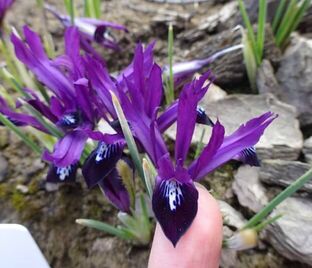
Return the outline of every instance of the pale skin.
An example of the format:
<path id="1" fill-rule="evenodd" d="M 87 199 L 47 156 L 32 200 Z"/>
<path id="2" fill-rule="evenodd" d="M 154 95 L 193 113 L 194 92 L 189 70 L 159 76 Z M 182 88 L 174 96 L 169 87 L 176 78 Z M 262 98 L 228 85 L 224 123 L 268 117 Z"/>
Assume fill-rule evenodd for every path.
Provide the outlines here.
<path id="1" fill-rule="evenodd" d="M 219 207 L 217 202 L 204 187 L 197 184 L 196 187 L 199 193 L 198 206 L 198 212 L 191 226 L 180 240 L 175 249 L 173 246 L 163 233 L 159 224 L 157 224 L 155 232 L 151 251 L 148 266 L 148 268 L 194 268 L 215 268 L 219 267 L 220 255 L 222 243 L 222 218 Z"/>

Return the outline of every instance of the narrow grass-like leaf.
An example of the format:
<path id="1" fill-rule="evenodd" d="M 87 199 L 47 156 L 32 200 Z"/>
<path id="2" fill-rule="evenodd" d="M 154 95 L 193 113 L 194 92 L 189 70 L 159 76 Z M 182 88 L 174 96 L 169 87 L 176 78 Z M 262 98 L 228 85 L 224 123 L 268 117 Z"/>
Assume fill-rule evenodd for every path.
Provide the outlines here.
<path id="1" fill-rule="evenodd" d="M 194 158 L 197 158 L 202 150 L 204 146 L 203 139 L 204 138 L 206 129 L 204 128 L 203 128 L 200 138 L 199 142 L 197 144 L 195 153 Z"/>
<path id="2" fill-rule="evenodd" d="M 153 174 L 152 168 L 151 168 L 149 163 L 147 159 L 145 158 L 143 158 L 143 167 L 145 182 L 150 199 L 151 198 L 153 194 L 153 191 L 155 183 L 155 176 Z"/>
<path id="3" fill-rule="evenodd" d="M 130 237 L 122 230 L 111 225 L 100 221 L 89 219 L 76 219 L 76 223 L 77 223 L 84 226 L 92 228 L 109 233 L 110 234 L 118 237 L 122 239 L 128 240 L 132 238 L 133 237 Z"/>
<path id="4" fill-rule="evenodd" d="M 84 12 L 86 17 L 90 17 L 99 19 L 101 14 L 100 7 L 100 0 L 84 0 Z"/>
<path id="5" fill-rule="evenodd" d="M 20 102 L 24 105 L 22 106 L 33 115 L 44 127 L 48 130 L 51 135 L 56 137 L 59 138 L 63 136 L 62 132 L 56 127 L 52 124 L 44 119 L 41 113 L 38 111 L 25 101 L 21 99 L 20 98 Z"/>
<path id="6" fill-rule="evenodd" d="M 257 65 L 259 65 L 261 64 L 261 60 L 257 52 L 258 52 L 256 40 L 252 25 L 248 16 L 245 5 L 243 1 L 244 0 L 238 0 L 239 7 L 245 26 L 246 26 L 248 39 L 250 39 L 250 43 L 251 45 L 252 51 L 256 60 Z"/>
<path id="7" fill-rule="evenodd" d="M 258 232 L 262 230 L 267 226 L 270 224 L 274 223 L 275 222 L 283 216 L 282 214 L 279 214 L 271 218 L 269 218 L 263 221 L 259 224 L 252 228 L 254 229 Z"/>
<path id="8" fill-rule="evenodd" d="M 311 0 L 305 0 L 299 3 L 300 4 L 295 15 L 294 20 L 293 18 L 292 23 L 288 28 L 286 33 L 280 38 L 283 39 L 279 42 L 281 42 L 280 47 L 284 48 L 284 47 L 288 40 L 292 32 L 297 28 L 305 13 L 310 6 L 311 2 Z"/>
<path id="9" fill-rule="evenodd" d="M 253 52 L 252 47 L 250 43 L 249 39 L 244 29 L 242 28 L 240 28 L 242 36 L 242 42 L 244 46 L 243 48 L 243 52 L 244 60 L 246 68 L 247 74 L 250 84 L 252 91 L 256 93 L 256 82 L 257 68 L 257 64 L 255 55 Z"/>
<path id="10" fill-rule="evenodd" d="M 141 179 L 144 184 L 145 188 L 146 187 L 144 178 L 144 174 L 138 149 L 137 148 L 136 144 L 134 139 L 127 121 L 119 101 L 116 95 L 111 91 L 112 101 L 117 115 L 123 132 L 125 138 L 127 143 L 130 154 Z"/>
<path id="11" fill-rule="evenodd" d="M 312 179 L 312 168 L 296 180 L 280 193 L 273 199 L 260 211 L 255 215 L 244 225 L 243 229 L 250 228 L 254 227 L 266 217 L 275 208 L 286 199 L 289 197 L 298 190 L 307 182 L 311 179 Z"/>
<path id="12" fill-rule="evenodd" d="M 276 34 L 277 30 L 282 18 L 283 14 L 283 13 L 285 10 L 286 5 L 287 1 L 288 0 L 280 0 L 280 2 L 277 9 L 276 13 L 273 20 L 272 27 L 273 33 Z"/>
<path id="13" fill-rule="evenodd" d="M 4 98 L 10 107 L 15 107 L 15 101 L 5 88 L 1 85 L 0 86 L 0 96 Z"/>
<path id="14" fill-rule="evenodd" d="M 41 148 L 35 143 L 19 128 L 13 124 L 13 123 L 0 113 L 0 120 L 4 126 L 5 125 L 7 127 L 23 140 L 23 142 L 27 145 L 35 152 L 39 154 L 41 154 Z"/>
<path id="15" fill-rule="evenodd" d="M 264 47 L 265 35 L 265 28 L 267 12 L 267 1 L 265 0 L 259 0 L 259 8 L 258 19 L 257 38 L 257 48 L 260 61 L 262 61 Z"/>
<path id="16" fill-rule="evenodd" d="M 174 46 L 174 37 L 173 28 L 172 24 L 170 24 L 168 30 L 168 51 L 169 69 L 169 102 L 166 104 L 171 104 L 171 103 L 174 99 L 174 83 L 173 68 L 173 64 Z"/>
<path id="17" fill-rule="evenodd" d="M 64 0 L 64 3 L 68 14 L 69 14 L 71 21 L 72 24 L 74 24 L 75 15 L 74 0 Z"/>
<path id="18" fill-rule="evenodd" d="M 298 8 L 297 5 L 297 0 L 290 0 L 290 1 L 287 8 L 285 13 L 279 26 L 275 36 L 276 43 L 280 48 L 282 37 L 283 36 L 284 36 L 287 31 L 288 28 L 292 23 L 295 19 L 295 13 L 296 13 Z"/>

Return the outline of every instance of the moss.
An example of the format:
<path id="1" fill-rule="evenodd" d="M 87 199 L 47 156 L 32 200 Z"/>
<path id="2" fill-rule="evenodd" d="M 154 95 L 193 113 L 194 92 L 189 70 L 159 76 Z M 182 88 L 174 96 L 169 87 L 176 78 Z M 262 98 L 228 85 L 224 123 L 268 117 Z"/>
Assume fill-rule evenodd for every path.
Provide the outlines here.
<path id="1" fill-rule="evenodd" d="M 7 184 L 0 184 L 0 199 L 5 199 L 9 197 L 10 193 L 10 186 L 9 188 Z"/>
<path id="2" fill-rule="evenodd" d="M 39 188 L 39 186 L 37 180 L 33 180 L 27 185 L 28 187 L 28 193 L 32 195 L 38 192 Z"/>
<path id="3" fill-rule="evenodd" d="M 226 193 L 231 187 L 233 180 L 233 174 L 234 168 L 232 164 L 227 164 L 210 175 L 209 176 L 207 181 L 206 179 L 206 183 L 208 183 L 210 187 L 208 187 L 212 190 L 211 193 L 215 198 L 220 199 L 226 199 L 225 197 Z"/>
<path id="4" fill-rule="evenodd" d="M 16 190 L 12 194 L 10 198 L 11 203 L 13 207 L 20 215 L 23 220 L 28 220 L 40 215 L 39 211 L 42 206 L 40 204 L 37 199 L 31 200 L 30 197 L 32 196 L 28 196 L 23 194 Z"/>

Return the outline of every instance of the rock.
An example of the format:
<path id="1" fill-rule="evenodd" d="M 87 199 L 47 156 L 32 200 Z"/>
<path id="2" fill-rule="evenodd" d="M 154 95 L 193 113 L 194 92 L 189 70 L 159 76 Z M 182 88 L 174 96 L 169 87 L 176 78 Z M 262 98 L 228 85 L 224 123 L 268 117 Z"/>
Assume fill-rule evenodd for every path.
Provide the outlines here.
<path id="1" fill-rule="evenodd" d="M 283 216 L 267 228 L 267 234 L 266 238 L 279 253 L 288 259 L 297 261 L 311 265 L 312 261 L 312 235 L 311 237 L 312 229 L 312 200 L 301 198 L 288 198 L 275 209 L 271 216 L 282 214 Z"/>
<path id="2" fill-rule="evenodd" d="M 271 94 L 259 95 L 250 95 L 235 94 L 224 97 L 226 98 L 213 102 L 201 102 L 200 105 L 205 109 L 208 116 L 214 121 L 218 117 L 221 123 L 225 126 L 226 136 L 233 132 L 242 124 L 254 117 L 256 117 L 268 111 L 276 112 L 279 116 L 266 130 L 256 146 L 258 155 L 260 159 L 274 159 L 297 160 L 302 149 L 303 143 L 303 139 L 302 134 L 299 128 L 299 123 L 296 117 L 296 112 L 294 107 L 281 102 Z M 211 128 L 206 126 L 198 125 L 195 130 L 193 138 L 194 143 L 199 142 L 204 128 L 206 129 L 205 135 L 203 141 L 208 143 L 211 132 Z M 175 140 L 176 131 L 176 127 L 172 126 L 166 133 L 171 139 Z"/>
<path id="3" fill-rule="evenodd" d="M 3 182 L 5 180 L 7 173 L 8 164 L 6 159 L 0 154 L 0 182 Z"/>
<path id="4" fill-rule="evenodd" d="M 232 186 L 233 190 L 237 197 L 240 204 L 245 207 L 249 208 L 252 211 L 256 213 L 260 211 L 268 202 L 268 198 L 267 198 L 265 189 L 261 183 L 259 179 L 259 167 L 251 167 L 246 165 L 239 168 L 237 172 L 234 176 L 235 179 Z"/>
<path id="5" fill-rule="evenodd" d="M 47 182 L 43 185 L 45 185 L 45 190 L 48 192 L 53 192 L 57 191 L 60 187 L 60 184 L 55 183 L 51 183 Z"/>
<path id="6" fill-rule="evenodd" d="M 25 185 L 21 184 L 17 184 L 19 185 L 16 185 L 16 190 L 24 194 L 27 194 L 29 192 L 29 188 Z"/>
<path id="7" fill-rule="evenodd" d="M 312 108 L 311 110 L 312 97 L 312 40 L 295 35 L 285 53 L 280 63 L 280 67 L 277 72 L 276 77 L 282 88 L 281 100 L 294 106 L 298 109 L 300 122 L 302 126 L 312 125 Z"/>
<path id="8" fill-rule="evenodd" d="M 261 163 L 260 173 L 259 177 L 262 182 L 269 184 L 283 186 L 285 187 L 289 185 L 294 181 L 301 176 L 311 168 L 309 164 L 304 163 L 297 161 L 293 161 L 281 160 L 275 159 L 277 160 L 263 160 Z M 312 181 L 308 181 L 301 189 L 311 193 L 312 193 Z"/>
<path id="9" fill-rule="evenodd" d="M 235 227 L 236 229 L 240 229 L 244 226 L 247 221 L 246 220 L 241 213 L 236 210 L 231 206 L 227 203 L 221 200 L 218 200 L 218 203 L 223 217 L 224 225 L 230 226 L 231 227 Z"/>
<path id="10" fill-rule="evenodd" d="M 206 103 L 220 100 L 225 98 L 227 95 L 226 91 L 225 91 L 218 86 L 214 84 L 212 84 L 209 88 L 208 92 L 207 93 L 203 98 L 202 102 Z"/>
<path id="11" fill-rule="evenodd" d="M 303 150 L 304 156 L 306 161 L 310 164 L 312 164 L 312 135 L 311 137 L 304 141 Z"/>
<path id="12" fill-rule="evenodd" d="M 281 93 L 281 88 L 277 81 L 276 76 L 275 78 L 274 70 L 271 64 L 268 60 L 264 59 L 257 71 L 257 81 L 256 79 L 257 88 L 260 94 L 272 93 L 273 94 L 279 98 L 279 97 Z"/>

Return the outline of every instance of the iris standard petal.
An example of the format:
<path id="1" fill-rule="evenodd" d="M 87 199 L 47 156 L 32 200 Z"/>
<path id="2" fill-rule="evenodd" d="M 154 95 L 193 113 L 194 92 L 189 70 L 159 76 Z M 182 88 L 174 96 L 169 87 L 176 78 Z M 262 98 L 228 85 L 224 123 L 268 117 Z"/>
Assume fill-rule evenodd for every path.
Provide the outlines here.
<path id="1" fill-rule="evenodd" d="M 191 142 L 195 126 L 197 115 L 197 111 L 196 111 L 199 100 L 202 98 L 207 91 L 209 85 L 204 86 L 205 81 L 207 80 L 210 75 L 210 71 L 200 77 L 198 80 L 194 80 L 190 83 L 185 86 L 179 98 L 177 115 L 177 130 L 175 148 L 175 155 L 176 161 L 180 161 L 183 163 L 186 158 Z"/>
<path id="2" fill-rule="evenodd" d="M 106 144 L 105 142 L 99 142 L 97 147 L 88 157 L 83 165 L 82 169 L 82 173 L 85 179 L 88 188 L 92 188 L 96 185 L 113 170 L 118 160 L 121 158 L 124 146 L 122 143 L 118 142 L 110 144 Z"/>
<path id="3" fill-rule="evenodd" d="M 174 179 L 163 180 L 156 186 L 153 194 L 152 203 L 153 210 L 156 217 L 161 226 L 163 231 L 166 236 L 172 243 L 175 246 L 180 238 L 186 231 L 192 223 L 197 213 L 198 203 L 197 205 L 198 196 L 198 192 L 192 182 L 186 183 L 181 183 Z"/>
<path id="4" fill-rule="evenodd" d="M 56 183 L 70 182 L 74 182 L 76 178 L 76 174 L 78 166 L 77 164 L 70 165 L 65 167 L 58 167 L 52 164 L 51 164 L 48 172 L 46 180 L 47 182 Z"/>

